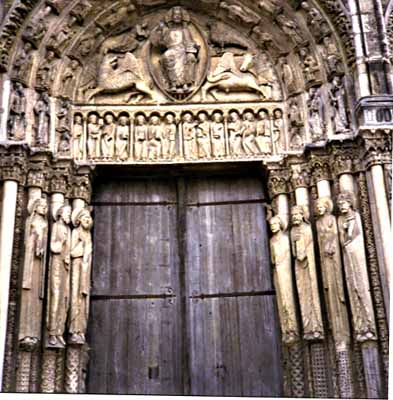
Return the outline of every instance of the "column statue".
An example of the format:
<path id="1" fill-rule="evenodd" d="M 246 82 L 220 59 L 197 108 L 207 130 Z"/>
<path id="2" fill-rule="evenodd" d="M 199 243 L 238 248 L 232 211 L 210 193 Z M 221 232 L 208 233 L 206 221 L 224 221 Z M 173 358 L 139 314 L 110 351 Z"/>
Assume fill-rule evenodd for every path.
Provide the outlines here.
<path id="1" fill-rule="evenodd" d="M 333 209 L 333 201 L 328 197 L 317 199 L 316 208 L 316 214 L 318 218 L 316 224 L 318 235 L 318 241 L 320 252 L 320 257 L 324 289 L 328 308 L 329 321 L 330 321 L 335 342 L 338 346 L 349 343 L 349 330 L 347 310 L 344 292 L 342 268 L 337 225 L 336 218 L 332 213 Z"/>
<path id="2" fill-rule="evenodd" d="M 274 216 L 269 221 L 271 231 L 273 235 L 270 241 L 270 250 L 272 262 L 275 287 L 277 295 L 277 299 L 282 336 L 283 343 L 291 344 L 297 341 L 299 336 L 298 326 L 296 316 L 294 290 L 292 282 L 291 261 L 290 242 L 288 234 L 285 229 L 283 221 L 279 216 Z"/>
<path id="3" fill-rule="evenodd" d="M 343 250 L 345 273 L 352 314 L 353 326 L 355 333 L 355 339 L 360 342 L 371 340 L 377 340 L 375 320 L 370 290 L 368 275 L 362 224 L 360 215 L 355 209 L 355 202 L 354 195 L 349 192 L 343 192 L 338 195 L 337 202 L 340 213 L 338 220 L 338 225 L 341 245 Z"/>
<path id="4" fill-rule="evenodd" d="M 42 311 L 44 292 L 44 286 L 46 255 L 48 232 L 47 212 L 48 210 L 47 200 L 42 197 L 30 202 L 28 206 L 28 216 L 26 224 L 25 239 L 25 249 L 22 286 L 20 307 L 19 330 L 19 340 L 21 345 L 30 348 L 38 344 L 41 339 Z"/>
<path id="5" fill-rule="evenodd" d="M 75 228 L 72 232 L 71 245 L 71 301 L 69 331 L 71 336 L 69 342 L 73 344 L 84 344 L 86 340 L 85 336 L 87 325 L 89 311 L 90 291 L 90 280 L 92 257 L 92 239 L 91 232 L 93 221 L 88 208 L 74 210 L 72 214 L 72 221 Z"/>
<path id="6" fill-rule="evenodd" d="M 311 227 L 305 216 L 305 210 L 300 206 L 294 206 L 291 210 L 291 216 L 292 228 L 290 233 L 291 237 L 292 251 L 295 258 L 295 269 L 296 281 L 299 297 L 304 335 L 304 339 L 309 340 L 323 339 L 324 335 L 317 280 L 313 238 Z"/>
<path id="7" fill-rule="evenodd" d="M 56 348 L 62 348 L 66 345 L 63 337 L 69 305 L 70 283 L 70 274 L 71 262 L 70 258 L 71 244 L 71 230 L 70 226 L 71 220 L 71 207 L 66 205 L 59 208 L 55 217 L 56 221 L 53 225 L 51 234 L 50 247 L 51 254 L 48 281 L 48 301 L 46 322 L 49 336 L 47 347 Z"/>

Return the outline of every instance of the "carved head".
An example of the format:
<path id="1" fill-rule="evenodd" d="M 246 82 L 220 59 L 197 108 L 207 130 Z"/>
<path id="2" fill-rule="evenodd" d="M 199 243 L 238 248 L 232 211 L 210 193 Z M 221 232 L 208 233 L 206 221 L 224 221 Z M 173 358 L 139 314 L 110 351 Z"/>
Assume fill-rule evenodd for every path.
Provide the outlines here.
<path id="1" fill-rule="evenodd" d="M 268 115 L 266 111 L 264 110 L 260 110 L 258 114 L 261 120 L 263 120 L 267 119 Z"/>
<path id="2" fill-rule="evenodd" d="M 71 221 L 71 207 L 67 205 L 63 205 L 65 206 L 60 207 L 57 212 L 56 215 L 56 219 L 58 222 L 61 218 L 65 224 L 69 224 Z"/>
<path id="3" fill-rule="evenodd" d="M 158 116 L 154 115 L 153 115 L 150 120 L 151 124 L 156 126 L 159 125 L 160 121 L 160 118 Z"/>
<path id="4" fill-rule="evenodd" d="M 252 112 L 246 112 L 244 115 L 244 120 L 250 121 L 254 121 L 254 116 Z"/>
<path id="5" fill-rule="evenodd" d="M 165 120 L 167 124 L 173 124 L 175 120 L 175 116 L 172 114 L 170 113 L 165 115 Z"/>
<path id="6" fill-rule="evenodd" d="M 214 116 L 212 117 L 214 122 L 218 123 L 222 122 L 222 114 L 218 112 L 216 112 L 212 115 Z"/>
<path id="7" fill-rule="evenodd" d="M 284 225 L 282 220 L 278 215 L 273 217 L 269 220 L 269 222 L 270 228 L 272 233 L 275 234 L 282 230 L 284 230 Z"/>
<path id="8" fill-rule="evenodd" d="M 89 123 L 96 124 L 98 120 L 98 116 L 96 114 L 93 114 L 89 115 L 88 119 Z"/>
<path id="9" fill-rule="evenodd" d="M 273 115 L 274 115 L 274 119 L 282 119 L 283 115 L 283 111 L 280 109 L 275 109 Z"/>
<path id="10" fill-rule="evenodd" d="M 38 198 L 33 201 L 28 208 L 29 208 L 29 214 L 31 215 L 36 214 L 40 215 L 44 217 L 47 215 L 48 210 L 48 206 L 47 199 L 45 198 Z"/>
<path id="11" fill-rule="evenodd" d="M 93 222 L 89 209 L 85 208 L 82 209 L 74 211 L 72 217 L 73 223 L 76 227 L 81 226 L 82 228 L 86 230 L 90 230 L 92 228 Z"/>
<path id="12" fill-rule="evenodd" d="M 191 113 L 188 112 L 184 114 L 183 117 L 183 121 L 186 122 L 191 122 L 193 118 Z"/>
<path id="13" fill-rule="evenodd" d="M 293 206 L 291 209 L 291 219 L 292 225 L 297 226 L 298 226 L 303 222 L 305 221 L 304 208 L 301 206 Z"/>
<path id="14" fill-rule="evenodd" d="M 202 112 L 198 114 L 198 118 L 200 122 L 204 122 L 207 121 L 208 118 L 206 113 L 204 112 Z"/>
<path id="15" fill-rule="evenodd" d="M 230 117 L 233 122 L 234 122 L 238 121 L 240 117 L 239 118 L 239 114 L 235 111 L 234 111 L 230 113 Z"/>
<path id="16" fill-rule="evenodd" d="M 316 207 L 316 214 L 321 217 L 322 216 L 326 214 L 326 213 L 331 214 L 333 210 L 333 203 L 330 197 L 322 197 L 317 200 Z"/>
<path id="17" fill-rule="evenodd" d="M 140 114 L 136 116 L 136 124 L 140 126 L 145 124 L 146 120 L 144 116 L 145 115 Z"/>
<path id="18" fill-rule="evenodd" d="M 181 24 L 183 22 L 189 22 L 190 18 L 188 12 L 183 9 L 183 8 L 179 6 L 174 6 L 176 7 L 171 8 L 167 14 L 165 19 L 167 23 Z"/>
<path id="19" fill-rule="evenodd" d="M 354 194 L 351 192 L 347 191 L 343 191 L 338 195 L 337 200 L 338 207 L 340 211 L 341 214 L 346 215 L 350 213 L 351 211 L 355 209 L 355 201 Z"/>
<path id="20" fill-rule="evenodd" d="M 104 118 L 105 122 L 108 124 L 112 124 L 114 121 L 114 116 L 111 114 L 106 114 Z"/>
<path id="21" fill-rule="evenodd" d="M 124 116 L 120 116 L 119 121 L 119 125 L 124 126 L 126 126 L 128 123 L 128 117 L 123 115 Z"/>

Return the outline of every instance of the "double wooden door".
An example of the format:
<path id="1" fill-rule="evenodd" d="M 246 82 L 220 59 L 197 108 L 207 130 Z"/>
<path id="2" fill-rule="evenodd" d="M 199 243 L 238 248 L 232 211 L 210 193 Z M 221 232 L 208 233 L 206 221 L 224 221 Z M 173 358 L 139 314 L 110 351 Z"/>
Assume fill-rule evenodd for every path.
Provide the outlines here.
<path id="1" fill-rule="evenodd" d="M 270 267 L 262 185 L 259 179 L 214 177 L 198 178 L 181 177 L 104 182 L 96 187 L 94 203 L 95 212 L 93 280 L 88 336 L 91 348 L 87 382 L 89 393 L 193 395 L 280 396 L 282 384 L 278 327 Z"/>

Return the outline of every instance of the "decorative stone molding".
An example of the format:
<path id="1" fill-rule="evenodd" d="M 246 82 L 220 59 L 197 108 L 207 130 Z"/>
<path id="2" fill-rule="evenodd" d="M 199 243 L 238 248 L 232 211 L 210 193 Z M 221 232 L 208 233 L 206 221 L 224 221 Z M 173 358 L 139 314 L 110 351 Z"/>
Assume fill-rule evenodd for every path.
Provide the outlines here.
<path id="1" fill-rule="evenodd" d="M 90 202 L 92 191 L 92 168 L 88 167 L 83 167 L 78 169 L 77 169 L 73 176 L 71 184 L 72 185 L 71 189 L 71 193 L 70 197 L 76 199 L 80 199 L 85 200 L 88 205 Z"/>
<path id="2" fill-rule="evenodd" d="M 7 147 L 0 147 L 0 163 L 1 169 L 0 174 L 2 180 L 11 180 L 16 181 L 21 184 L 25 184 L 26 162 L 26 153 L 24 148 L 20 146 L 11 146 Z"/>
<path id="3" fill-rule="evenodd" d="M 364 152 L 365 150 L 364 159 L 365 166 L 368 170 L 372 165 L 378 165 L 382 164 L 391 163 L 392 145 L 392 141 L 391 132 L 378 130 L 376 131 L 369 130 L 365 130 L 361 132 L 361 134 L 364 141 Z"/>
<path id="4" fill-rule="evenodd" d="M 60 193 L 65 194 L 69 191 L 70 181 L 70 175 L 71 169 L 68 162 L 67 164 L 59 163 L 61 164 L 54 164 L 52 168 L 51 180 L 50 189 L 52 193 Z"/>
<path id="5" fill-rule="evenodd" d="M 268 183 L 268 187 L 269 195 L 271 199 L 281 194 L 285 194 L 289 193 L 289 188 L 288 186 L 290 173 L 289 173 L 288 169 L 282 167 L 278 169 L 271 169 L 269 172 Z"/>
<path id="6" fill-rule="evenodd" d="M 339 176 L 343 174 L 349 174 L 353 173 L 354 169 L 354 157 L 353 148 L 346 146 L 347 147 L 334 145 L 331 149 L 331 163 L 333 172 L 335 176 Z"/>
<path id="7" fill-rule="evenodd" d="M 323 155 L 310 155 L 310 166 L 314 185 L 315 183 L 325 180 L 331 180 L 331 168 L 330 157 L 326 155 L 322 156 Z"/>
<path id="8" fill-rule="evenodd" d="M 291 165 L 291 174 L 290 181 L 292 189 L 293 190 L 295 190 L 299 188 L 307 188 L 310 184 L 311 183 L 310 176 L 310 169 L 308 163 L 300 163 L 302 164 L 297 164 Z"/>

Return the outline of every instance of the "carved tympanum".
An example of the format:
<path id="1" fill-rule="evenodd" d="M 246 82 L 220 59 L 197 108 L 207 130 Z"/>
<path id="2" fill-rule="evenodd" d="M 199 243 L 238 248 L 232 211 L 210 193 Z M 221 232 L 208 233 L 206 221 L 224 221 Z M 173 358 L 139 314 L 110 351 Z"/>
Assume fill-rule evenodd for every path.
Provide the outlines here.
<path id="1" fill-rule="evenodd" d="M 355 334 L 355 339 L 360 342 L 377 339 L 375 320 L 371 295 L 368 275 L 362 224 L 360 215 L 355 209 L 355 204 L 354 195 L 349 192 L 343 192 L 338 195 L 337 201 L 338 207 L 341 214 L 338 219 L 338 225 L 340 236 L 340 241 L 343 249 L 345 273 L 352 314 L 353 326 Z"/>
<path id="2" fill-rule="evenodd" d="M 290 234 L 291 238 L 292 252 L 295 259 L 295 273 L 300 305 L 301 314 L 303 326 L 304 339 L 309 340 L 318 340 L 323 339 L 324 334 L 317 279 L 313 237 L 311 226 L 305 216 L 305 209 L 301 206 L 294 206 L 291 210 L 291 218 L 292 226 Z"/>
<path id="3" fill-rule="evenodd" d="M 41 339 L 41 324 L 45 282 L 45 269 L 47 249 L 48 231 L 48 225 L 47 218 L 48 206 L 46 198 L 41 197 L 30 201 L 28 208 L 29 215 L 26 222 L 25 239 L 25 251 L 23 269 L 23 276 L 20 307 L 19 332 L 19 338 L 20 346 L 26 349 L 31 349 L 37 345 Z"/>

